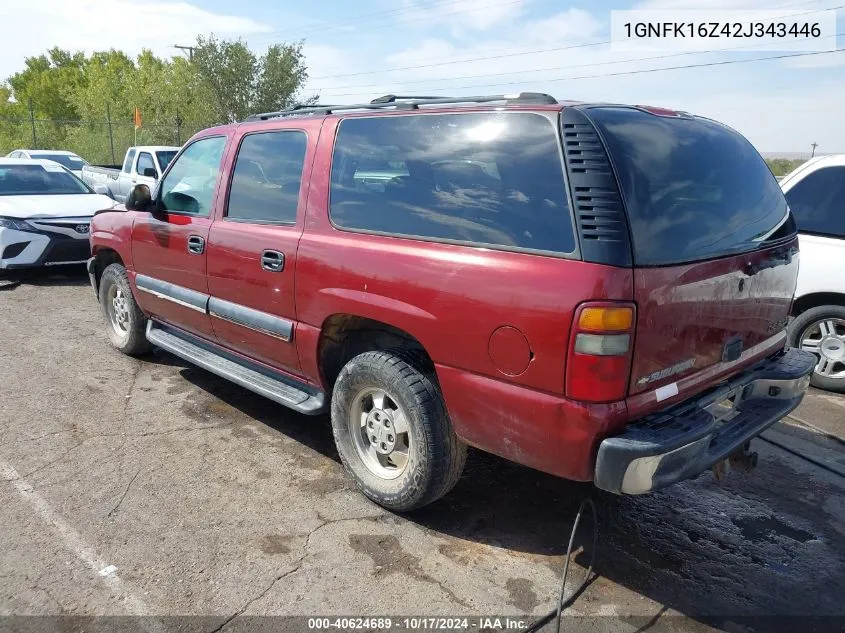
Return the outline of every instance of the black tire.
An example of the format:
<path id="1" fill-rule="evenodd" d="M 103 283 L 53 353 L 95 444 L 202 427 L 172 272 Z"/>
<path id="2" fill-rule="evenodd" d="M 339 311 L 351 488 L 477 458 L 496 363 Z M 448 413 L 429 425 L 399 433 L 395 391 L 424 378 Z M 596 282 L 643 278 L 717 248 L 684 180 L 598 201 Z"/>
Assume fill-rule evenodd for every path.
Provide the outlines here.
<path id="1" fill-rule="evenodd" d="M 789 342 L 792 347 L 801 348 L 801 342 L 807 333 L 821 322 L 826 320 L 835 319 L 845 321 L 845 306 L 833 305 L 827 305 L 812 308 L 798 315 L 791 323 L 789 327 Z M 811 384 L 817 388 L 836 392 L 845 393 L 845 378 L 833 378 L 819 374 L 815 370 L 811 378 Z M 839 365 L 834 368 L 839 372 Z"/>
<path id="2" fill-rule="evenodd" d="M 146 338 L 146 332 L 147 319 L 138 306 L 132 293 L 125 268 L 120 264 L 115 263 L 110 265 L 103 271 L 99 285 L 99 302 L 106 321 L 108 337 L 115 348 L 127 355 L 136 356 L 149 352 L 153 347 Z M 113 317 L 114 307 L 110 305 L 112 301 L 112 289 L 119 292 L 125 303 L 122 322 L 126 328 L 117 326 Z"/>
<path id="3" fill-rule="evenodd" d="M 458 439 L 453 430 L 438 386 L 432 373 L 420 369 L 424 365 L 412 354 L 403 350 L 365 352 L 351 359 L 342 369 L 334 386 L 331 410 L 333 434 L 342 462 L 361 491 L 374 502 L 390 510 L 401 512 L 417 509 L 435 501 L 450 491 L 460 478 L 466 459 L 466 445 Z M 403 472 L 392 480 L 380 476 L 366 464 L 357 446 L 349 420 L 360 394 L 373 389 L 387 392 L 389 401 L 400 407 L 407 422 L 407 459 Z"/>

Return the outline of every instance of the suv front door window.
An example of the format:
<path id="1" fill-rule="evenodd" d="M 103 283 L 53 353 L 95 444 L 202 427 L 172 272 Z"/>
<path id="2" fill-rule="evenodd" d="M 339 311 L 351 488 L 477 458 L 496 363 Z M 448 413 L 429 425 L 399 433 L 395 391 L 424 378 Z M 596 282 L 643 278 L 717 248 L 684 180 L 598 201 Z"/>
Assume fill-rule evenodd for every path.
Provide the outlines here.
<path id="1" fill-rule="evenodd" d="M 195 141 L 178 157 L 167 175 L 162 181 L 160 189 L 160 210 L 192 215 L 199 217 L 206 217 L 210 214 L 213 196 L 215 191 L 226 141 L 226 137 L 213 137 Z"/>

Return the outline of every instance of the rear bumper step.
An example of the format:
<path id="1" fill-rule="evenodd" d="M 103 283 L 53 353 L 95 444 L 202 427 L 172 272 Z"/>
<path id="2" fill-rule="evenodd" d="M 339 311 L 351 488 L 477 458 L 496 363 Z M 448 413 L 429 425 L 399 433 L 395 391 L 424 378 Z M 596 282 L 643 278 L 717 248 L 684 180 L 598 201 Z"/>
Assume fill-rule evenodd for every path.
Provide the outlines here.
<path id="1" fill-rule="evenodd" d="M 187 361 L 278 403 L 307 415 L 314 415 L 324 412 L 326 408 L 324 394 L 303 384 L 296 384 L 293 380 L 270 374 L 267 370 L 241 359 L 217 346 L 198 339 L 192 336 L 154 321 L 150 320 L 147 326 L 146 337 L 153 344 Z"/>
<path id="2" fill-rule="evenodd" d="M 817 359 L 812 353 L 792 349 L 763 361 L 709 393 L 628 425 L 624 433 L 604 440 L 599 446 L 594 479 L 596 487 L 618 494 L 644 494 L 697 475 L 743 447 L 745 443 L 785 416 L 799 405 L 805 394 Z"/>

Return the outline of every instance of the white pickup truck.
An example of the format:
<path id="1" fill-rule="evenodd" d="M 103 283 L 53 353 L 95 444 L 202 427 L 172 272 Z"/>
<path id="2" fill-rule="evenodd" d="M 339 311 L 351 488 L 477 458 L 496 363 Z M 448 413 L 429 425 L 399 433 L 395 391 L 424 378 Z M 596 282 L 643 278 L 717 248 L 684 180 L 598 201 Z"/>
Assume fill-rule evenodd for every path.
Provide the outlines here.
<path id="1" fill-rule="evenodd" d="M 845 393 L 845 155 L 830 155 L 811 159 L 786 176 L 780 183 L 796 221 L 800 240 L 800 266 L 793 308 L 794 319 L 790 325 L 791 345 L 815 353 L 819 358 L 811 383 L 819 388 Z"/>
<path id="2" fill-rule="evenodd" d="M 146 184 L 152 189 L 180 148 L 168 146 L 138 146 L 128 148 L 122 165 L 85 165 L 82 170 L 82 180 L 97 191 L 101 191 L 104 185 L 108 190 L 108 195 L 118 202 L 124 202 L 128 194 L 136 184 Z"/>

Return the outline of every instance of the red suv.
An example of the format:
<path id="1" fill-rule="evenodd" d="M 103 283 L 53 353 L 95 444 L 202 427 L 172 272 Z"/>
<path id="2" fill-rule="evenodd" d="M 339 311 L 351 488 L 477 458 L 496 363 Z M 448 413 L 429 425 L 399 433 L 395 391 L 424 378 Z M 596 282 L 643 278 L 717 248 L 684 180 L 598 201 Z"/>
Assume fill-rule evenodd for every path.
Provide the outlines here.
<path id="1" fill-rule="evenodd" d="M 785 348 L 787 322 L 798 270 L 798 244 L 794 222 L 777 182 L 747 139 L 713 120 L 658 108 L 557 101 L 544 94 L 445 99 L 386 96 L 364 105 L 300 107 L 202 131 L 186 144 L 154 189 L 137 185 L 123 207 L 98 213 L 92 223 L 89 271 L 117 349 L 139 355 L 154 345 L 303 414 L 329 411 L 340 458 L 362 491 L 374 501 L 394 510 L 411 510 L 438 499 L 456 485 L 470 445 L 546 472 L 624 494 L 642 494 L 692 476 L 739 452 L 747 455 L 748 441 L 800 404 L 816 361 L 811 353 Z"/>

